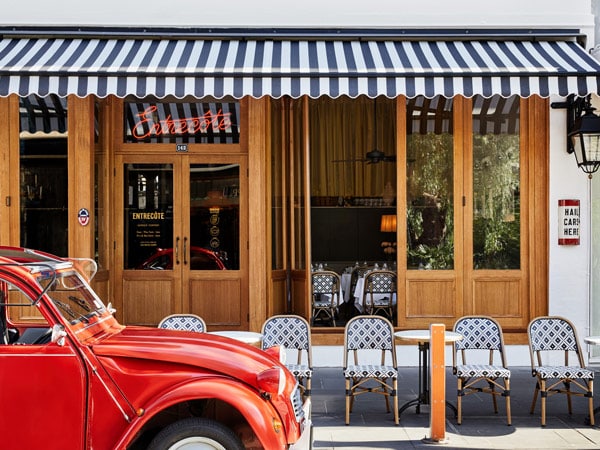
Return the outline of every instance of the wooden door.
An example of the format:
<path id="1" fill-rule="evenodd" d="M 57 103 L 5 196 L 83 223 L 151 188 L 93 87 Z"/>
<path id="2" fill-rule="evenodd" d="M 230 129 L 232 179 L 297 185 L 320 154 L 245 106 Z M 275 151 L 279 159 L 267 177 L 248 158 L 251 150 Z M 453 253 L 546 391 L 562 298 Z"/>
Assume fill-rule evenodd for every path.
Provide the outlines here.
<path id="1" fill-rule="evenodd" d="M 117 210 L 124 212 L 117 220 L 116 279 L 116 292 L 121 293 L 120 305 L 123 312 L 123 321 L 128 324 L 156 325 L 164 316 L 175 313 L 194 313 L 204 318 L 210 328 L 245 329 L 248 325 L 247 251 L 242 242 L 247 242 L 246 197 L 247 171 L 246 156 L 231 156 L 177 155 L 118 156 L 117 161 Z"/>

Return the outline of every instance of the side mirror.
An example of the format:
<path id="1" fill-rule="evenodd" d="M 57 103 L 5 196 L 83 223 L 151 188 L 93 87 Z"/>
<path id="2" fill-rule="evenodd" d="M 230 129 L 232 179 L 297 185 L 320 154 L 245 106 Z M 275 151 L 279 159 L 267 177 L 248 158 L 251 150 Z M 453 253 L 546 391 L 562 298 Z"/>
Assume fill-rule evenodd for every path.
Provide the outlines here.
<path id="1" fill-rule="evenodd" d="M 55 343 L 59 346 L 64 346 L 67 334 L 65 331 L 63 326 L 59 324 L 55 324 L 52 328 L 51 339 L 51 343 Z"/>

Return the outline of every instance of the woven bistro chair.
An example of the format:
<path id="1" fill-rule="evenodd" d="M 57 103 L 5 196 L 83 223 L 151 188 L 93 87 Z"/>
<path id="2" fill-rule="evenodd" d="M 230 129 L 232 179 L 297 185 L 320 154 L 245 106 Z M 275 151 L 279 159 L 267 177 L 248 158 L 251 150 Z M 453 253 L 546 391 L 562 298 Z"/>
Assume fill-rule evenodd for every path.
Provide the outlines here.
<path id="1" fill-rule="evenodd" d="M 162 319 L 158 325 L 159 328 L 185 331 L 206 332 L 207 329 L 205 321 L 200 317 L 194 314 L 172 314 Z"/>
<path id="2" fill-rule="evenodd" d="M 393 398 L 393 408 L 395 425 L 399 423 L 397 388 L 397 381 L 398 375 L 393 331 L 393 327 L 389 320 L 379 316 L 360 315 L 350 319 L 345 327 L 344 340 L 344 363 L 343 372 L 345 379 L 346 411 L 344 423 L 349 424 L 355 398 L 359 395 L 366 393 L 375 393 L 385 396 L 386 410 L 390 412 L 389 396 Z M 379 365 L 363 364 L 358 360 L 373 351 L 380 351 L 381 361 Z M 349 361 L 349 354 L 352 354 L 352 362 Z"/>
<path id="3" fill-rule="evenodd" d="M 395 303 L 397 290 L 397 276 L 393 271 L 385 270 L 375 270 L 366 274 L 364 282 L 363 301 L 363 313 L 375 315 L 382 312 L 388 320 L 393 320 Z"/>
<path id="4" fill-rule="evenodd" d="M 541 399 L 541 425 L 546 426 L 546 398 L 555 394 L 565 394 L 567 398 L 568 413 L 572 415 L 572 396 L 579 396 L 586 397 L 588 401 L 590 424 L 594 426 L 593 388 L 594 372 L 586 368 L 575 328 L 571 322 L 565 318 L 556 316 L 544 316 L 533 319 L 528 325 L 528 335 L 532 370 L 532 374 L 536 379 L 536 385 L 530 411 L 533 415 L 539 392 Z M 552 356 L 564 358 L 564 365 L 544 364 L 544 360 L 552 360 Z"/>
<path id="5" fill-rule="evenodd" d="M 336 325 L 335 318 L 339 301 L 341 281 L 340 275 L 333 271 L 316 271 L 311 273 L 312 297 L 312 324 L 314 325 L 318 319 L 330 321 L 335 328 Z"/>
<path id="6" fill-rule="evenodd" d="M 465 316 L 458 319 L 454 326 L 454 331 L 462 335 L 463 339 L 453 342 L 453 372 L 456 376 L 458 385 L 457 394 L 457 424 L 462 424 L 462 397 L 475 393 L 486 393 L 492 396 L 494 412 L 498 414 L 497 396 L 505 396 L 507 424 L 511 426 L 510 389 L 510 382 L 511 372 L 507 367 L 504 349 L 504 343 L 502 330 L 498 322 L 491 317 L 483 316 Z M 466 355 L 473 356 L 482 352 L 489 353 L 488 364 L 468 364 Z M 499 360 L 498 364 L 494 362 L 495 355 Z"/>
<path id="7" fill-rule="evenodd" d="M 277 315 L 269 318 L 263 323 L 262 330 L 262 350 L 278 345 L 282 346 L 287 350 L 295 350 L 297 357 L 295 362 L 286 362 L 286 366 L 297 379 L 305 397 L 310 397 L 311 393 L 312 367 L 312 357 L 310 328 L 308 323 L 303 317 L 295 315 Z"/>

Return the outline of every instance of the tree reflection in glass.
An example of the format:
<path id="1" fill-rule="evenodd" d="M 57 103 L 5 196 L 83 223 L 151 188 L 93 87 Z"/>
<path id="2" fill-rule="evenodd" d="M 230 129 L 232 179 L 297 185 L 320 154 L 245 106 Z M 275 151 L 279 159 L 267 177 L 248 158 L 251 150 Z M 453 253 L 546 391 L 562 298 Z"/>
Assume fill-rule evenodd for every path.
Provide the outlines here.
<path id="1" fill-rule="evenodd" d="M 520 269 L 520 168 L 519 125 L 519 97 L 504 98 L 495 96 L 488 99 L 476 96 L 473 101 L 473 265 L 474 269 Z"/>
<path id="2" fill-rule="evenodd" d="M 454 268 L 453 197 L 453 165 L 452 99 L 437 97 L 430 99 L 423 97 L 417 97 L 407 101 L 407 233 L 408 237 L 407 248 L 407 269 L 445 270 Z"/>

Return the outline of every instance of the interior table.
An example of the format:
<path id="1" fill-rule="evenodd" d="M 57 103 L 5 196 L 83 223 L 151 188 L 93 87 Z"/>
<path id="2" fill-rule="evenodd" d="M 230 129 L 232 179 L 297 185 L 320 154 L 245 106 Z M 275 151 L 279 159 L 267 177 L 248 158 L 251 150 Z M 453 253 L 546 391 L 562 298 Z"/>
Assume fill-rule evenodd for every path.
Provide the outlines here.
<path id="1" fill-rule="evenodd" d="M 416 414 L 420 413 L 420 409 L 421 405 L 430 405 L 429 378 L 428 368 L 429 362 L 429 352 L 431 335 L 429 329 L 425 330 L 407 330 L 395 332 L 394 335 L 397 339 L 409 341 L 415 341 L 418 343 L 419 355 L 419 389 L 418 396 L 414 399 L 407 402 L 399 408 L 399 415 L 405 410 L 412 406 L 416 406 Z M 445 331 L 445 343 L 451 343 L 464 338 L 461 334 L 450 331 Z M 449 407 L 457 414 L 457 408 L 446 400 L 446 405 Z"/>
<path id="2" fill-rule="evenodd" d="M 584 338 L 584 342 L 591 345 L 600 345 L 600 336 L 589 336 Z M 594 412 L 594 417 L 599 411 L 600 413 L 600 406 L 599 406 L 594 409 L 593 414 Z M 589 417 L 588 420 L 589 422 Z"/>
<path id="3" fill-rule="evenodd" d="M 261 333 L 246 331 L 237 331 L 233 330 L 231 331 L 213 331 L 208 333 L 212 334 L 222 336 L 234 339 L 248 344 L 257 346 L 261 343 L 263 336 Z"/>

